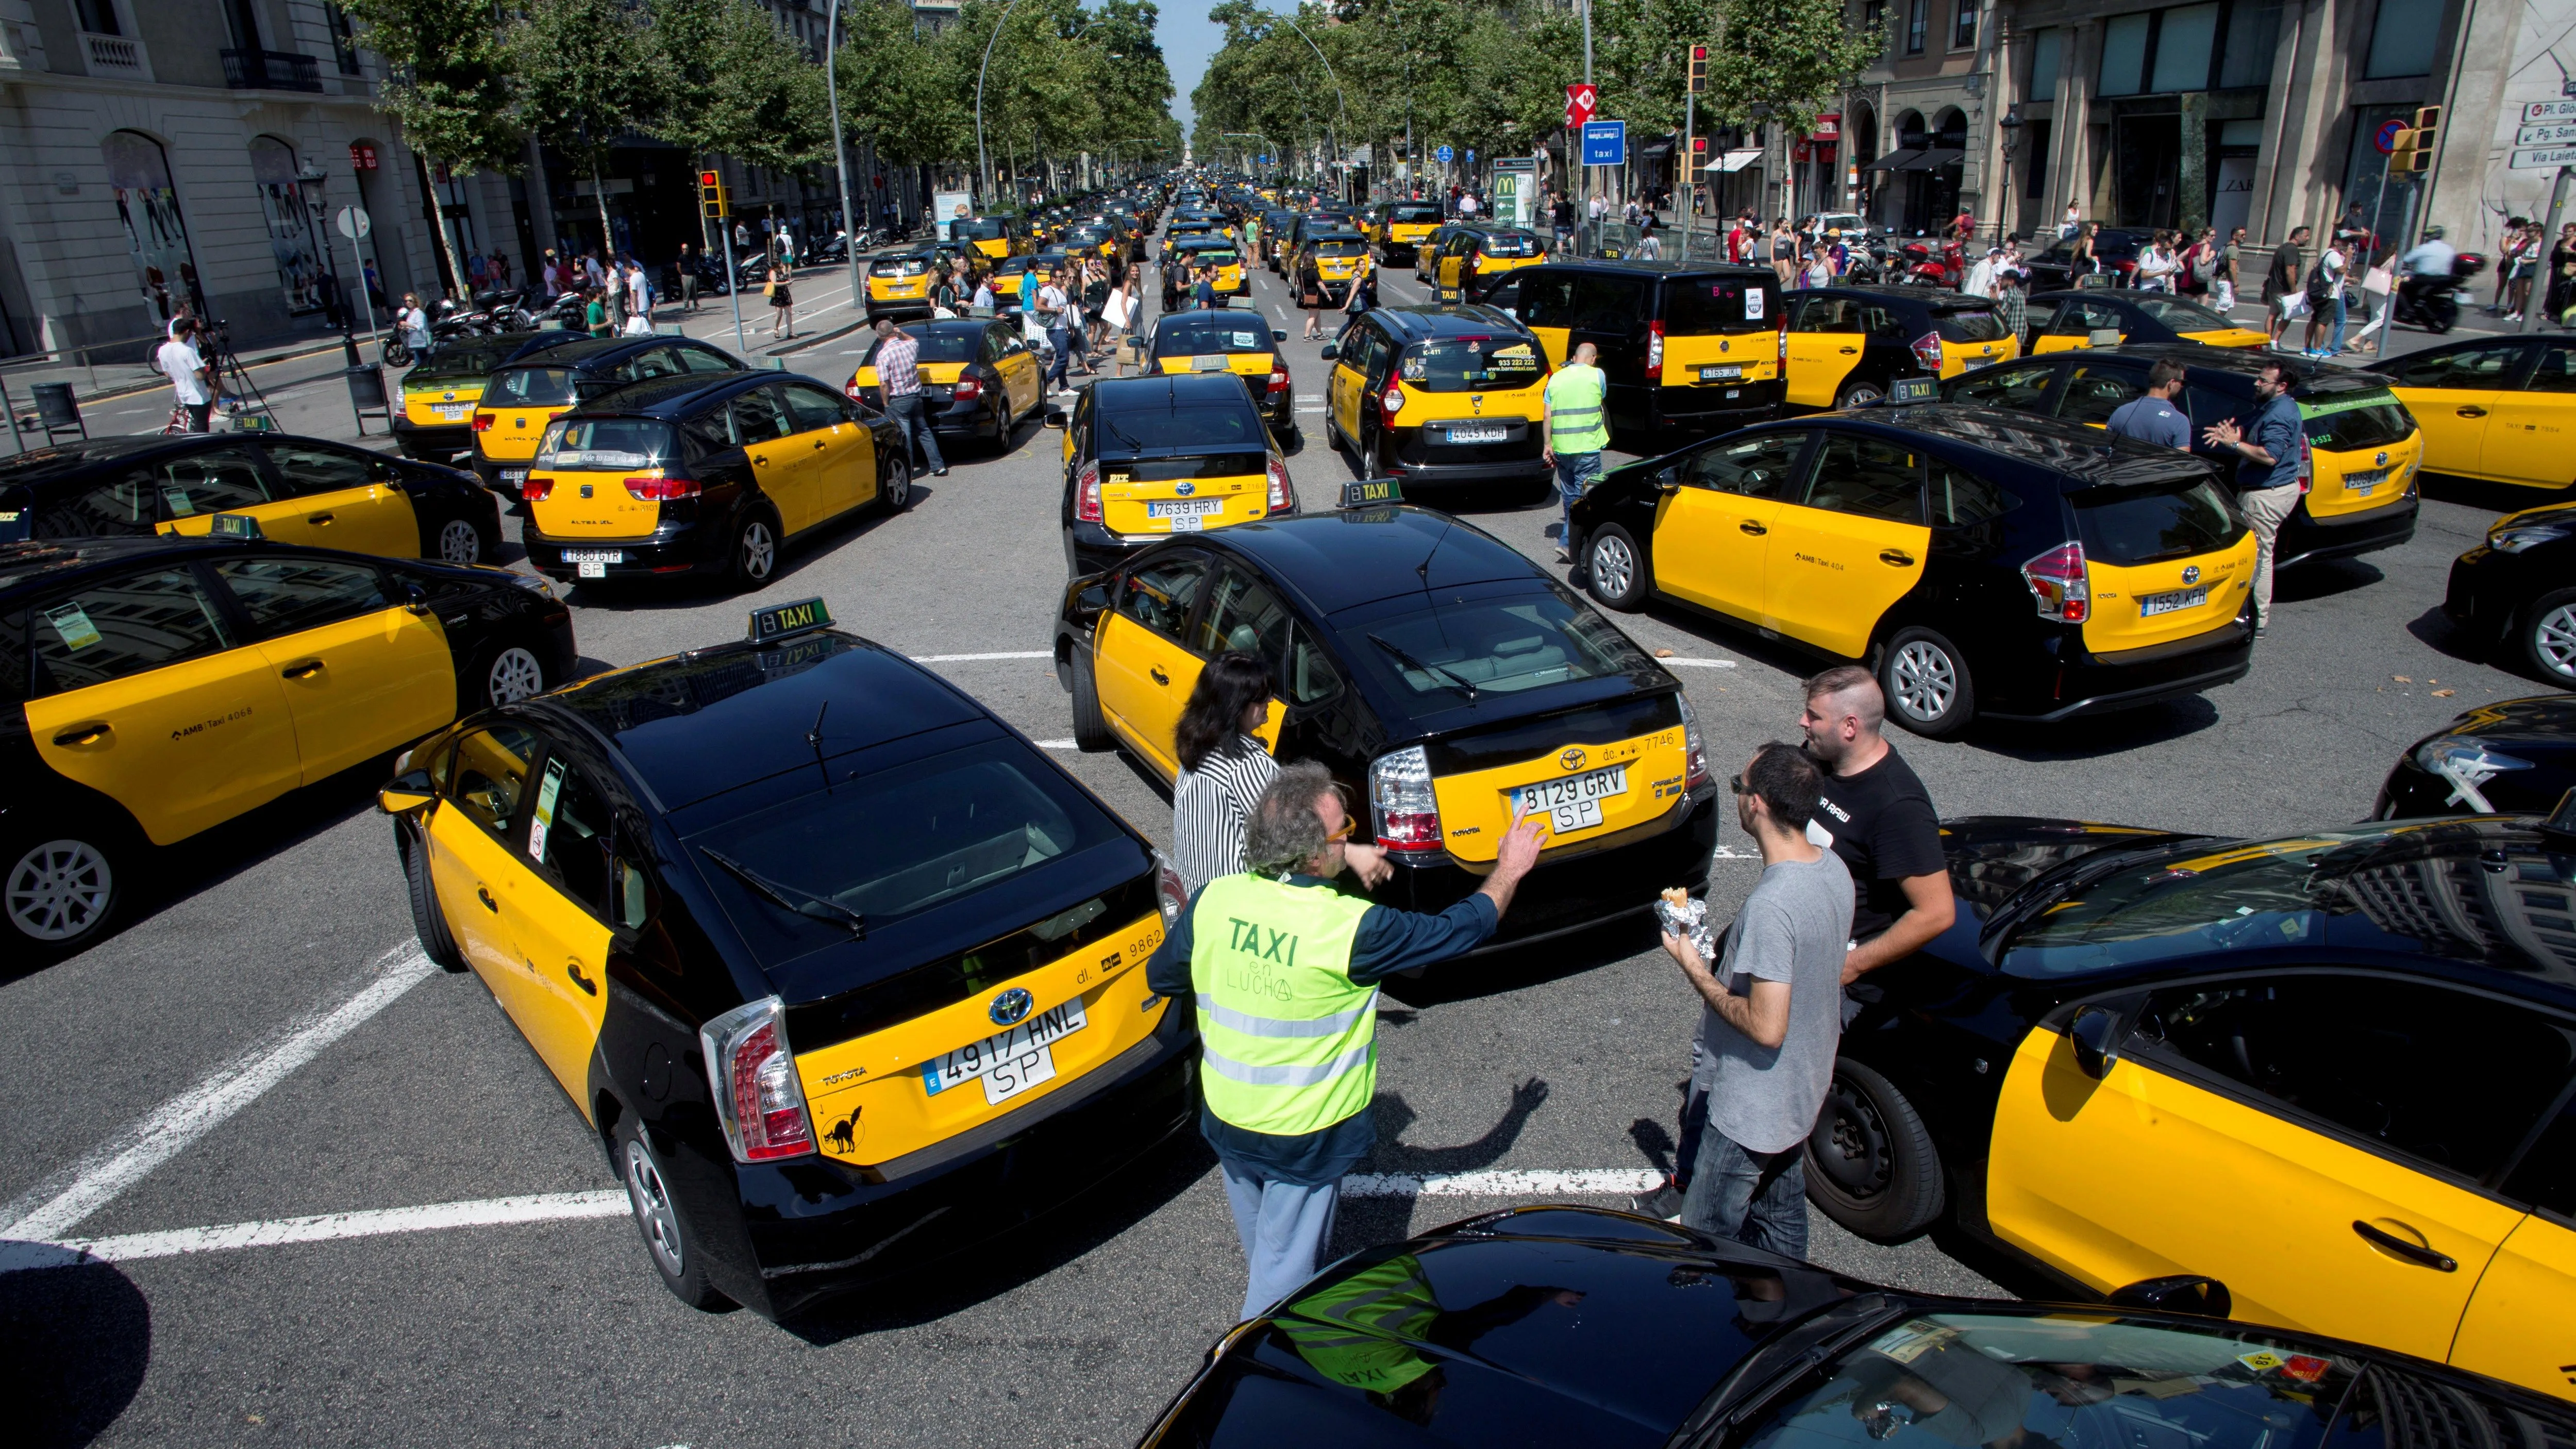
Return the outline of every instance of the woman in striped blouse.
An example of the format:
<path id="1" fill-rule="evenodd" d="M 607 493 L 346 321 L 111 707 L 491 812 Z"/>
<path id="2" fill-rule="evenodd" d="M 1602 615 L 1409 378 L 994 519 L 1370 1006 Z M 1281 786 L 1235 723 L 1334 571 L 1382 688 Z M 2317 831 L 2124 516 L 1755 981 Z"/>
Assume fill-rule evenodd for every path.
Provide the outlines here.
<path id="1" fill-rule="evenodd" d="M 1267 723 L 1275 682 L 1269 665 L 1249 653 L 1227 651 L 1203 668 L 1175 729 L 1175 752 L 1180 768 L 1174 784 L 1173 861 L 1193 894 L 1213 879 L 1243 871 L 1245 825 L 1251 810 L 1280 768 L 1256 733 Z M 1353 871 L 1372 888 L 1390 877 L 1393 870 L 1376 847 L 1350 843 L 1345 850 Z"/>

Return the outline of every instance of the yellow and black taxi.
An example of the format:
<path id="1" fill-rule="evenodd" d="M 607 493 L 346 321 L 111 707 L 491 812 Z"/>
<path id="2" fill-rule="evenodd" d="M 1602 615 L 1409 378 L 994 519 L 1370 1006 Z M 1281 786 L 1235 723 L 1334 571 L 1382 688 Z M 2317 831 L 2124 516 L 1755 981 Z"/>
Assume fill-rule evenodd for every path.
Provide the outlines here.
<path id="1" fill-rule="evenodd" d="M 1437 202 L 1398 200 L 1377 204 L 1363 229 L 1376 248 L 1379 259 L 1386 264 L 1413 264 L 1416 252 L 1443 222 L 1442 208 Z"/>
<path id="2" fill-rule="evenodd" d="M 1264 211 L 1258 214 L 1259 232 L 1259 254 L 1251 260 L 1276 274 L 1282 272 L 1288 235 L 1292 229 L 1297 213 L 1283 209 Z"/>
<path id="3" fill-rule="evenodd" d="M 1614 431 L 1651 436 L 1675 427 L 1715 431 L 1781 416 L 1789 348 L 1786 309 L 1777 274 L 1763 267 L 1653 261 L 1549 261 L 1503 276 L 1476 299 L 1506 312 L 1541 340 L 1551 366 L 1562 367 L 1580 342 L 1595 343 L 1607 385 L 1608 418 Z"/>
<path id="4" fill-rule="evenodd" d="M 484 337 L 454 337 L 441 341 L 403 376 L 400 386 L 402 406 L 394 415 L 390 428 L 399 450 L 407 457 L 446 463 L 473 449 L 473 413 L 491 373 L 501 366 L 587 337 L 584 332 L 555 329 Z"/>
<path id="5" fill-rule="evenodd" d="M 949 239 L 966 244 L 981 258 L 997 262 L 1012 255 L 1023 255 L 1035 249 L 1035 243 L 1026 225 L 1016 217 L 992 216 L 955 218 L 946 224 Z"/>
<path id="6" fill-rule="evenodd" d="M 2094 347 L 2097 333 L 2118 333 L 2120 344 L 2192 343 L 2226 349 L 2266 349 L 2271 341 L 2265 330 L 2242 327 L 2222 313 L 2181 296 L 2159 292 L 2129 290 L 2083 289 L 2035 293 L 2027 299 L 2027 332 L 2022 341 L 2029 355 Z"/>
<path id="7" fill-rule="evenodd" d="M 1716 837 L 1716 795 L 1702 741 L 1678 682 L 1598 613 L 1511 547 L 1441 512 L 1392 503 L 1245 525 L 1198 539 L 1168 541 L 1068 586 L 1056 630 L 1057 677 L 1071 693 L 1075 741 L 1087 751 L 1122 747 L 1163 780 L 1175 776 L 1174 728 L 1205 661 L 1233 649 L 1264 658 L 1281 687 L 1264 737 L 1281 759 L 1318 759 L 1349 789 L 1353 815 L 1399 867 L 1371 898 L 1406 910 L 1438 912 L 1480 886 L 1518 809 L 1548 822 L 1547 846 L 1490 949 L 1567 933 L 1645 909 L 1659 887 L 1703 888 Z M 1344 493 L 1401 497 L 1401 485 L 1363 479 Z"/>
<path id="8" fill-rule="evenodd" d="M 1894 380 L 1909 377 L 1949 378 L 2020 356 L 2020 345 L 1987 300 L 1919 287 L 1885 286 L 1838 286 L 1801 290 L 1785 299 L 1789 314 L 1784 399 L 1789 408 L 1804 411 L 1866 406 L 1884 401 Z"/>
<path id="9" fill-rule="evenodd" d="M 2311 462 L 2307 488 L 2276 536 L 2275 568 L 2394 547 L 2412 539 L 2420 505 L 2417 482 L 2425 446 L 2413 415 L 2378 374 L 2268 353 L 2168 344 L 2090 350 L 2025 361 L 1952 381 L 1943 389 L 1949 400 L 2010 408 L 2104 428 L 2116 408 L 2144 394 L 2154 363 L 2168 360 L 2185 368 L 2185 391 L 2177 402 L 2190 421 L 2194 452 L 2209 459 L 2239 486 L 2250 485 L 2260 471 L 2229 449 L 2211 449 L 2201 440 L 2204 428 L 2231 420 L 2249 433 L 2262 406 L 2253 388 L 2260 371 L 2277 366 L 2288 380 L 2303 420 Z"/>
<path id="10" fill-rule="evenodd" d="M 2548 814 L 2576 787 L 2576 692 L 2499 700 L 2459 713 L 2444 727 L 2403 750 L 2384 781 L 2369 819 L 2384 820 L 2432 816 L 2511 813 Z M 2570 654 L 2576 656 L 2576 629 L 2567 635 Z M 2576 669 L 2553 682 L 2576 683 Z"/>
<path id="11" fill-rule="evenodd" d="M 1921 735 L 1954 737 L 1978 717 L 2055 722 L 2200 692 L 2243 676 L 2250 666 L 2253 537 L 2210 464 L 2184 453 L 2095 432 L 2070 423 L 1984 407 L 1923 404 L 1830 414 L 1752 428 L 1613 471 L 1572 507 L 1578 577 L 1604 605 L 1627 612 L 1664 598 L 1836 659 L 1865 662 L 1878 674 L 1892 718 Z"/>
<path id="12" fill-rule="evenodd" d="M 1536 265 L 1546 260 L 1546 243 L 1536 233 L 1523 228 L 1486 224 L 1462 224 L 1447 229 L 1434 255 L 1431 283 L 1437 300 L 1453 303 L 1481 299 L 1497 278 L 1518 269 Z"/>
<path id="13" fill-rule="evenodd" d="M 1397 477 L 1414 487 L 1451 483 L 1538 486 L 1553 478 L 1552 467 L 1544 461 L 1544 386 L 1551 370 L 1539 339 L 1504 313 L 1489 307 L 1378 307 L 1347 322 L 1321 355 L 1330 368 L 1325 391 L 1326 436 L 1355 460 L 1363 477 Z"/>
<path id="14" fill-rule="evenodd" d="M 2560 503 L 2507 515 L 2489 525 L 2483 542 L 2460 555 L 2451 566 L 2443 609 L 2450 620 L 2478 644 L 2508 648 L 2520 666 L 2560 687 L 2576 688 L 2576 503 Z"/>
<path id="15" fill-rule="evenodd" d="M 2576 1334 L 2576 940 L 2568 915 L 2576 812 L 2344 826 L 2258 839 L 2221 839 L 2058 820 L 1963 818 L 1943 829 L 1959 923 L 1918 954 L 1869 975 L 1875 996 L 1841 1037 L 1841 1060 L 1806 1156 L 1811 1200 L 1864 1237 L 1892 1242 L 1948 1216 L 1954 1225 L 2084 1294 L 2171 1274 L 2223 1282 L 2237 1317 L 2407 1352 L 2563 1399 L 2576 1396 L 2566 1348 Z"/>
<path id="16" fill-rule="evenodd" d="M 1176 260 L 1193 278 L 1201 267 L 1210 271 L 1210 285 L 1221 296 L 1250 296 L 1250 269 L 1232 238 L 1219 235 L 1189 238 L 1172 244 L 1166 249 L 1165 264 L 1170 265 Z"/>
<path id="17" fill-rule="evenodd" d="M 2576 488 L 2576 449 L 2561 451 L 2576 442 L 2576 345 L 2563 337 L 2533 336 L 2465 339 L 2363 364 L 2386 379 L 2424 429 L 2425 470 L 2466 478 L 2556 490 Z"/>
<path id="18" fill-rule="evenodd" d="M 0 907 L 12 962 L 69 954 L 101 938 L 137 894 L 155 849 L 187 840 L 297 789 L 374 760 L 477 708 L 522 697 L 569 678 L 578 664 L 569 611 L 537 577 L 498 569 L 383 558 L 272 542 L 238 518 L 221 537 L 30 540 L 0 543 L 0 818 Z"/>
<path id="19" fill-rule="evenodd" d="M 1069 572 L 1077 576 L 1110 567 L 1136 550 L 1173 534 L 1211 532 L 1293 511 L 1298 507 L 1284 455 L 1252 393 L 1230 369 L 1226 373 L 1198 372 L 1103 380 L 1080 392 L 1071 410 L 1049 410 L 1047 424 L 1065 429 L 1060 523 Z"/>
<path id="20" fill-rule="evenodd" d="M 1231 233 L 1221 217 L 1211 212 L 1185 210 L 1176 212 L 1164 231 L 1164 244 L 1167 249 L 1196 238 L 1227 238 Z"/>
<path id="21" fill-rule="evenodd" d="M 629 384 L 654 378 L 742 372 L 742 363 L 714 346 L 684 337 L 655 336 L 647 338 L 599 338 L 568 344 L 526 361 L 505 365 L 493 371 L 473 414 L 474 471 L 486 485 L 516 499 L 551 421 L 583 402 Z"/>
<path id="22" fill-rule="evenodd" d="M 736 373 L 660 379 L 619 390 L 548 424 L 525 489 L 528 519 L 521 538 L 531 565 L 552 578 L 569 581 L 623 581 L 714 574 L 736 589 L 758 588 L 772 577 L 783 545 L 864 507 L 900 513 L 912 499 L 910 448 L 889 417 L 807 378 L 793 375 Z"/>
<path id="23" fill-rule="evenodd" d="M 1019 425 L 1039 410 L 1044 400 L 1040 362 L 1016 320 L 963 318 L 914 324 L 904 329 L 918 344 L 917 370 L 924 397 L 924 419 L 943 437 L 975 438 L 998 449 L 1006 448 Z M 843 392 L 872 411 L 884 408 L 874 359 L 881 344 L 871 336 Z"/>
<path id="24" fill-rule="evenodd" d="M 1076 255 L 1097 255 L 1104 258 L 1116 257 L 1121 249 L 1122 241 L 1117 229 L 1105 219 L 1080 221 L 1066 228 L 1058 242 L 1064 249 Z"/>
<path id="25" fill-rule="evenodd" d="M 1274 437 L 1285 440 L 1297 432 L 1294 386 L 1278 345 L 1287 339 L 1284 330 L 1273 329 L 1259 312 L 1236 309 L 1204 309 L 1158 315 L 1150 331 L 1146 349 L 1157 371 L 1167 374 L 1231 373 L 1239 377 L 1262 410 Z"/>
<path id="26" fill-rule="evenodd" d="M 1433 285 L 1436 273 L 1436 265 L 1440 250 L 1452 230 L 1467 224 L 1459 222 L 1444 222 L 1434 228 L 1416 245 L 1413 255 L 1414 280 L 1427 288 Z"/>
<path id="27" fill-rule="evenodd" d="M 880 316 L 903 317 L 927 317 L 932 314 L 931 277 L 936 258 L 930 248 L 919 249 L 877 256 L 867 263 L 865 316 L 870 323 Z"/>
<path id="28" fill-rule="evenodd" d="M 1302 287 L 1310 270 L 1328 306 L 1338 308 L 1346 302 L 1352 286 L 1370 273 L 1374 265 L 1365 238 L 1356 232 L 1320 232 L 1312 235 L 1299 245 L 1288 267 L 1296 286 Z"/>
<path id="29" fill-rule="evenodd" d="M 2134 1283 L 2068 1303 L 1944 1297 L 1872 1284 L 1671 1223 L 1598 1208 L 1551 1204 L 1495 1211 L 1350 1254 L 1253 1319 L 1228 1330 L 1141 1442 L 1147 1447 L 1328 1442 L 1341 1449 L 1574 1444 L 1632 1449 L 1777 1449 L 1820 1442 L 1886 1444 L 1891 1449 L 1959 1449 L 1964 1434 L 1990 1433 L 1989 1445 L 2191 1444 L 2198 1449 L 2320 1449 L 2413 1436 L 2427 1420 L 2513 1426 L 2494 1437 L 2496 1449 L 2543 1449 L 2576 1433 L 2576 1414 L 2564 1402 L 2404 1354 L 2225 1319 L 2233 1304 L 2223 1285 L 2192 1278 Z"/>
<path id="30" fill-rule="evenodd" d="M 839 1290 L 972 1247 L 1120 1168 L 1192 1119 L 1193 1019 L 1146 992 L 1142 967 L 1183 898 L 1149 844 L 1028 739 L 927 668 L 831 627 L 820 599 L 758 610 L 750 637 L 602 674 L 521 703 L 477 714 L 407 752 L 385 792 L 422 947 L 444 967 L 478 976 L 592 1130 L 629 1197 L 649 1261 L 674 1295 L 702 1310 L 737 1304 L 777 1320 Z"/>
<path id="31" fill-rule="evenodd" d="M 200 434 L 103 437 L 32 450 L 0 462 L 0 514 L 18 517 L 13 536 L 43 540 L 126 535 L 204 535 L 218 515 L 248 516 L 271 540 L 394 557 L 476 563 L 495 558 L 502 540 L 498 501 L 468 474 L 435 463 L 407 460 L 320 439 L 271 434 Z"/>

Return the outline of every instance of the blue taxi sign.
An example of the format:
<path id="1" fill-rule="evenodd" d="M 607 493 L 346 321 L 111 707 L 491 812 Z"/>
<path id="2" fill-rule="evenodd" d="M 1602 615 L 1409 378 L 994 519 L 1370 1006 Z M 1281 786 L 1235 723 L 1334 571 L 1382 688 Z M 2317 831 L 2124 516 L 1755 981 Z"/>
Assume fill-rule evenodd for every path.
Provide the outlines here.
<path id="1" fill-rule="evenodd" d="M 816 597 L 781 604 L 752 611 L 749 617 L 749 640 L 756 643 L 766 642 L 817 629 L 829 627 L 833 621 L 824 600 Z"/>
<path id="2" fill-rule="evenodd" d="M 1339 506 L 1346 509 L 1402 503 L 1403 499 L 1400 481 L 1392 476 L 1351 481 L 1342 486 Z"/>
<path id="3" fill-rule="evenodd" d="M 1898 378 L 1891 383 L 1887 398 L 1889 404 L 1908 404 L 1936 401 L 1939 396 L 1939 380 L 1928 377 Z"/>
<path id="4" fill-rule="evenodd" d="M 264 539 L 264 532 L 258 519 L 250 515 L 237 513 L 218 513 L 209 518 L 209 537 L 255 539 Z"/>

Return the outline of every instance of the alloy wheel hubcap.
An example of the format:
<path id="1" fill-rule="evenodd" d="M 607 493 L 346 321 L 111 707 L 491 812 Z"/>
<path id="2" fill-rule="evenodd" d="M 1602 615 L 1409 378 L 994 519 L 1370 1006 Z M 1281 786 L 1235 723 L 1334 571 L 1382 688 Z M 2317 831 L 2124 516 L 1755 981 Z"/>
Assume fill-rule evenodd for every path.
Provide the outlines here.
<path id="1" fill-rule="evenodd" d="M 488 693 L 493 703 L 512 703 L 541 692 L 543 685 L 542 668 L 533 654 L 524 647 L 514 646 L 501 652 L 494 661 L 487 680 Z"/>
<path id="2" fill-rule="evenodd" d="M 87 842 L 62 838 L 32 846 L 13 865 L 5 883 L 6 905 L 11 920 L 22 934 L 37 940 L 62 941 L 76 938 L 95 924 L 106 912 L 113 890 L 112 870 L 104 856 Z"/>
<path id="3" fill-rule="evenodd" d="M 1591 571 L 1595 582 L 1605 595 L 1623 596 L 1628 592 L 1633 575 L 1634 559 L 1624 540 L 1604 537 L 1595 541 L 1592 553 Z"/>
<path id="4" fill-rule="evenodd" d="M 774 563 L 775 545 L 765 523 L 755 521 L 747 527 L 743 535 L 741 548 L 746 574 L 755 579 L 766 579 Z"/>
<path id="5" fill-rule="evenodd" d="M 1957 694 L 1956 667 L 1945 651 L 1925 640 L 1916 640 L 1900 648 L 1891 671 L 1899 706 L 1913 719 L 1926 722 L 1937 720 L 1948 712 Z"/>
<path id="6" fill-rule="evenodd" d="M 439 537 L 439 552 L 442 560 L 453 563 L 468 564 L 478 562 L 481 552 L 479 536 L 471 524 L 463 520 L 451 520 L 442 527 Z"/>
<path id="7" fill-rule="evenodd" d="M 894 509 L 900 510 L 908 501 L 910 481 L 910 467 L 908 463 L 900 460 L 893 465 L 887 484 L 887 499 Z"/>
<path id="8" fill-rule="evenodd" d="M 2535 647 L 2540 658 L 2553 672 L 2576 679 L 2576 603 L 2560 606 L 2541 618 L 2535 627 Z"/>
<path id="9" fill-rule="evenodd" d="M 640 1229 L 660 1267 L 675 1279 L 685 1272 L 684 1246 L 676 1214 L 665 1180 L 644 1144 L 639 1140 L 630 1141 L 626 1150 L 626 1176 L 630 1203 Z"/>

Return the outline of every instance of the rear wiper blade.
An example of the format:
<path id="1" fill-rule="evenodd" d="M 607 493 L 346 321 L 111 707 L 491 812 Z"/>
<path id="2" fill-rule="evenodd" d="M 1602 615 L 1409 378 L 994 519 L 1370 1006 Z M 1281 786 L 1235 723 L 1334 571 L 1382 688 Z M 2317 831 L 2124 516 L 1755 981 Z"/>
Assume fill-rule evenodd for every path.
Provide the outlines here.
<path id="1" fill-rule="evenodd" d="M 1389 654 L 1403 667 L 1430 675 L 1448 687 L 1462 692 L 1469 702 L 1475 702 L 1478 697 L 1477 687 L 1443 668 L 1418 660 L 1394 643 L 1373 633 L 1365 635 L 1369 641 Z"/>
<path id="2" fill-rule="evenodd" d="M 1144 446 L 1125 430 L 1119 427 L 1113 418 L 1104 416 L 1100 420 L 1100 425 L 1116 437 L 1121 444 L 1132 449 L 1140 449 Z"/>
<path id="3" fill-rule="evenodd" d="M 769 901 L 800 916 L 841 925 L 856 939 L 865 939 L 866 925 L 863 914 L 832 900 L 768 878 L 744 864 L 712 848 L 701 846 L 705 855 Z"/>

